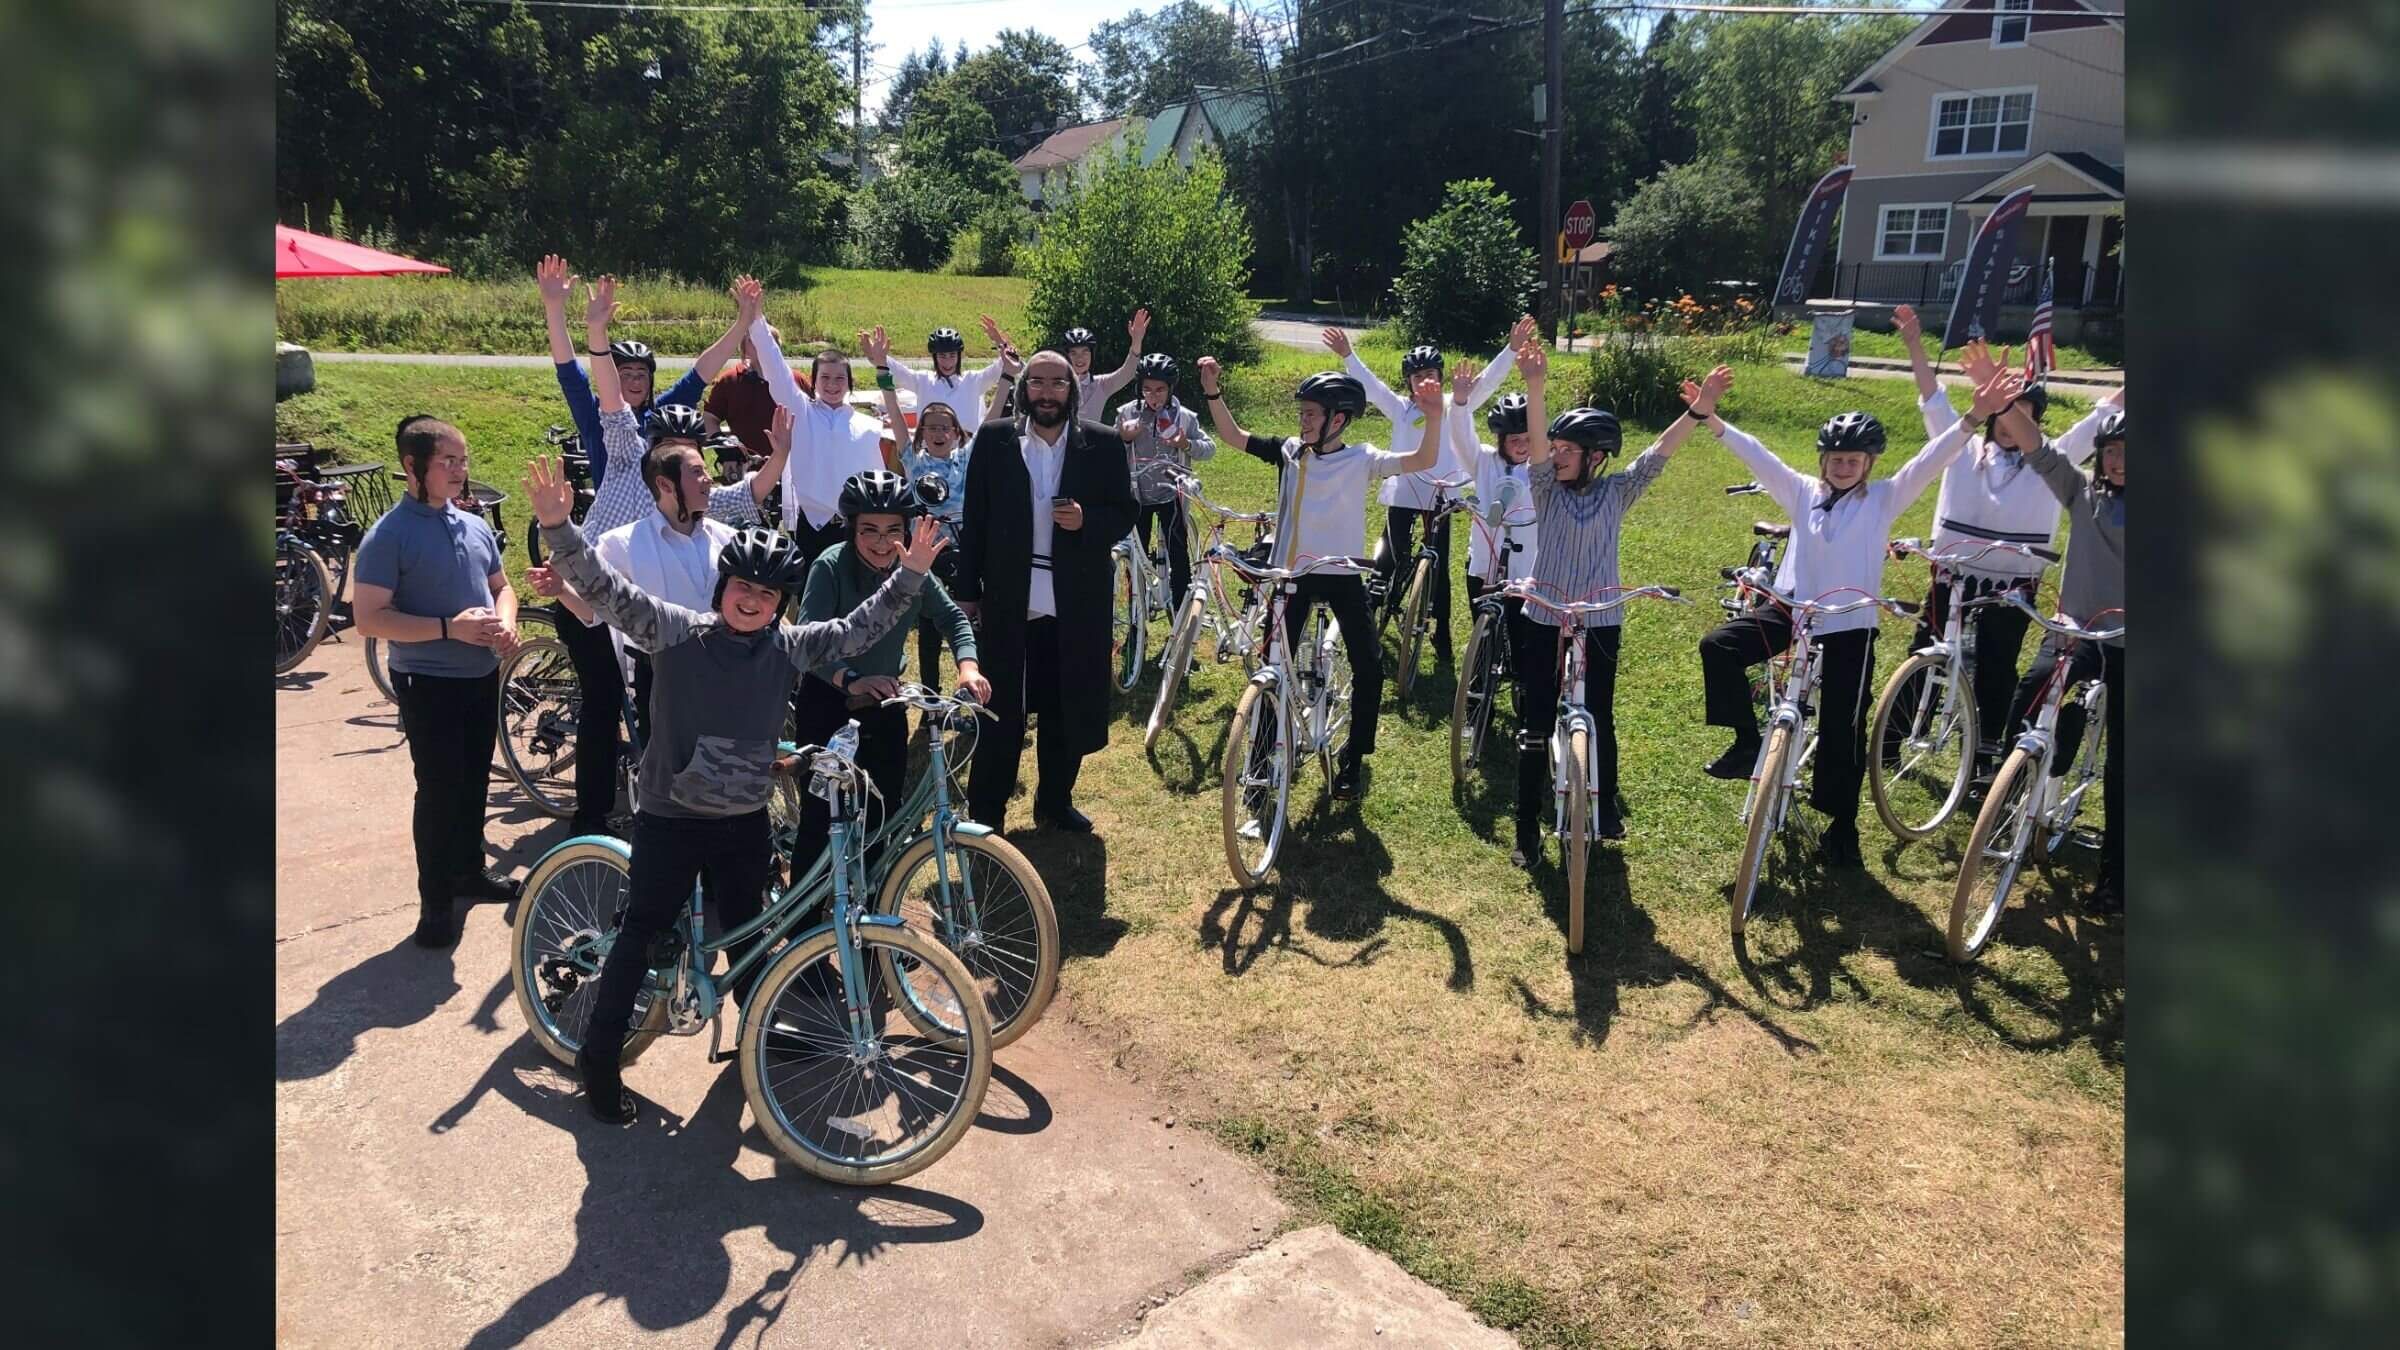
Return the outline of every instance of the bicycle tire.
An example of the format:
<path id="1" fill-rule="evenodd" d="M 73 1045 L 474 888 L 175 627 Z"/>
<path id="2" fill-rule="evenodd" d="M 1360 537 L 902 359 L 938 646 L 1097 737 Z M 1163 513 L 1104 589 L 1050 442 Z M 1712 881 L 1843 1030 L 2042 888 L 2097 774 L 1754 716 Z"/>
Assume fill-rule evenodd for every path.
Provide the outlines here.
<path id="1" fill-rule="evenodd" d="M 1121 691 L 1131 691 L 1139 681 L 1146 633 L 1146 603 L 1129 553 L 1121 544 L 1113 553 L 1112 584 L 1112 626 L 1114 641 L 1112 655 L 1115 665 L 1115 685 Z"/>
<path id="2" fill-rule="evenodd" d="M 1478 614 L 1465 647 L 1452 703 L 1450 746 L 1454 788 L 1463 794 L 1471 787 L 1470 773 L 1480 777 L 1499 684 L 1495 654 L 1486 654 L 1487 645 L 1498 640 L 1499 630 L 1493 614 Z"/>
<path id="3" fill-rule="evenodd" d="M 2040 823 L 2031 818 L 2043 765 L 2034 753 L 2020 747 L 2011 753 L 1986 796 L 1963 857 L 1945 934 L 1951 961 L 1962 964 L 1975 960 L 1996 929 Z M 1998 841 L 2000 850 L 1998 858 L 1986 858 Z M 2013 837 L 2001 834 L 2013 825 Z"/>
<path id="4" fill-rule="evenodd" d="M 1228 734 L 1221 786 L 1221 821 L 1227 860 L 1237 882 L 1246 889 L 1261 884 L 1273 866 L 1287 825 L 1294 754 L 1286 740 L 1281 691 L 1265 681 L 1253 680 L 1238 702 Z M 1244 858 L 1242 828 L 1256 820 L 1260 855 L 1255 865 Z M 1267 759 L 1254 764 L 1254 752 L 1263 733 Z M 1255 785 L 1245 780 L 1263 776 L 1252 769 L 1261 770 L 1269 782 Z M 1268 795 L 1254 802 L 1249 796 L 1262 791 Z M 1272 819 L 1260 818 L 1261 810 L 1272 810 Z"/>
<path id="5" fill-rule="evenodd" d="M 333 601 L 330 574 L 319 551 L 295 536 L 278 540 L 276 555 L 276 608 L 278 623 L 275 675 L 291 672 L 314 651 L 329 631 Z"/>
<path id="6" fill-rule="evenodd" d="M 992 1036 L 989 1018 L 962 963 L 945 946 L 908 928 L 877 925 L 854 930 L 865 978 L 870 971 L 908 970 L 912 997 L 889 999 L 895 1009 L 914 1002 L 942 1001 L 960 1010 L 964 1024 L 960 1035 L 933 1041 L 901 1018 L 908 1035 L 897 1036 L 879 995 L 868 1015 L 880 1022 L 875 1053 L 863 1062 L 849 1052 L 847 1028 L 823 1016 L 814 1063 L 796 1069 L 787 1058 L 779 1082 L 768 1059 L 777 1046 L 809 1046 L 802 1026 L 789 1020 L 799 1009 L 825 1010 L 825 998 L 800 991 L 797 1004 L 786 998 L 802 972 L 832 955 L 837 935 L 827 926 L 796 942 L 764 971 L 743 1011 L 738 1048 L 744 1092 L 756 1123 L 783 1156 L 815 1177 L 835 1184 L 880 1185 L 903 1179 L 937 1162 L 965 1135 L 981 1109 L 991 1070 Z M 828 1138 L 822 1145 L 801 1132 L 775 1090 L 811 1067 L 830 1085 L 809 1099 L 810 1110 L 834 1110 L 857 1100 L 862 1110 L 824 1117 Z M 903 1148 L 856 1160 L 838 1154 L 830 1136 L 866 1142 L 865 1109 L 903 1129 L 935 1105 L 929 1131 Z M 874 1093 L 879 1075 L 899 1075 L 877 1101 L 849 1095 Z M 922 996 L 913 989 L 920 979 L 930 987 Z M 808 1096 L 810 1085 L 803 1085 L 793 1096 Z"/>
<path id="7" fill-rule="evenodd" d="M 1964 802 L 1974 774 L 1975 748 L 1980 731 L 1973 692 L 1950 679 L 1947 660 L 1931 652 L 1917 652 L 1897 668 L 1879 696 L 1870 717 L 1867 762 L 1868 785 L 1877 813 L 1894 836 L 1905 842 L 1920 841 L 1940 829 Z M 1919 760 L 1906 758 L 1919 739 L 1915 734 L 1902 736 L 1900 766 L 1885 765 L 1885 750 L 1895 714 L 1906 712 L 1912 734 L 1931 722 L 1930 745 Z M 1913 707 L 1903 708 L 1903 694 L 1919 676 L 1924 680 Z M 1928 708 L 1925 701 L 1939 682 L 1940 705 Z M 1947 749 L 1956 751 L 1956 763 L 1942 769 Z M 1911 774 L 1911 764 L 1931 765 L 1929 773 Z"/>
<path id="8" fill-rule="evenodd" d="M 381 639 L 369 637 L 364 642 L 363 659 L 371 682 L 384 700 L 396 706 L 397 700 L 388 669 L 385 645 Z"/>
<path id="9" fill-rule="evenodd" d="M 1730 899 L 1731 935 L 1737 940 L 1742 938 L 1753 907 L 1767 849 L 1775 831 L 1771 826 L 1778 814 L 1776 798 L 1781 795 L 1786 759 L 1792 751 L 1792 728 L 1778 725 L 1769 732 L 1756 775 L 1757 795 L 1747 826 L 1744 847 Z"/>
<path id="10" fill-rule="evenodd" d="M 1590 770 L 1589 732 L 1579 726 L 1571 729 L 1568 739 L 1569 763 L 1561 767 L 1568 776 L 1564 848 L 1568 882 L 1568 915 L 1567 950 L 1570 956 L 1581 954 L 1585 939 L 1586 872 L 1591 831 Z"/>
<path id="11" fill-rule="evenodd" d="M 2085 698 L 2083 735 L 2075 759 L 2068 768 L 2061 788 L 2059 813 L 2035 833 L 2031 855 L 2037 863 L 2052 860 L 2076 828 L 2091 786 L 2100 783 L 2105 770 L 2106 687 L 2095 684 Z"/>
<path id="12" fill-rule="evenodd" d="M 963 946 L 952 946 L 929 898 L 937 840 L 930 834 L 916 840 L 892 863 L 877 894 L 874 912 L 902 919 L 913 929 L 941 942 L 957 955 L 990 1014 L 993 1050 L 1010 1045 L 1040 1020 L 1055 994 L 1061 959 L 1061 937 L 1053 903 L 1037 870 L 1015 845 L 997 835 L 955 834 L 948 842 L 950 849 L 986 859 L 1017 886 L 1021 905 L 991 894 L 987 884 L 975 887 L 983 931 Z M 937 1034 L 941 1029 L 917 1020 L 913 1004 L 903 1000 L 901 1008 L 924 1034 Z M 929 874 L 925 884 L 911 880 L 921 868 Z M 898 979 L 898 971 L 886 971 L 887 977 Z"/>
<path id="13" fill-rule="evenodd" d="M 1416 680 L 1418 662 L 1428 625 L 1427 617 L 1433 564 L 1430 559 L 1418 559 L 1402 608 L 1402 625 L 1399 640 L 1399 661 L 1394 685 L 1396 706 L 1406 700 Z"/>
<path id="14" fill-rule="evenodd" d="M 519 1011 L 536 1043 L 561 1064 L 574 1068 L 597 969 L 562 994 L 549 989 L 540 970 L 544 963 L 561 955 L 564 943 L 582 932 L 609 933 L 630 886 L 630 857 L 609 844 L 582 840 L 555 847 L 536 863 L 525 881 L 511 933 L 511 978 Z M 620 1063 L 631 1064 L 654 1043 L 666 1026 L 667 1002 L 646 990 L 635 1009 L 641 1023 L 629 1033 Z M 560 1005 L 552 1008 L 546 998 L 556 996 Z"/>
<path id="15" fill-rule="evenodd" d="M 1173 720 L 1176 699 L 1196 649 L 1204 602 L 1200 596 L 1192 596 L 1182 608 L 1169 635 L 1162 662 L 1162 674 L 1158 693 L 1145 729 L 1144 752 L 1152 749 L 1158 736 Z"/>
<path id="16" fill-rule="evenodd" d="M 573 769 L 576 755 L 574 730 L 581 713 L 579 687 L 570 653 L 559 639 L 552 637 L 523 642 L 500 666 L 498 751 L 508 777 L 539 812 L 560 819 L 572 817 L 576 803 Z"/>

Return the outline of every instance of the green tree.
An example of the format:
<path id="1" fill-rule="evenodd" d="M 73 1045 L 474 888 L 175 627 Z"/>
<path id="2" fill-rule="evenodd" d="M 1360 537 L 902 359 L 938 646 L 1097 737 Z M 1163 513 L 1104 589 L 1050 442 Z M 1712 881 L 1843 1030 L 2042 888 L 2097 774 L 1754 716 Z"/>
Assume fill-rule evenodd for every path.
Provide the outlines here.
<path id="1" fill-rule="evenodd" d="M 993 148 L 1010 161 L 1027 151 L 1061 125 L 1073 123 L 1081 113 L 1074 85 L 1076 68 L 1068 49 L 1055 39 L 1031 30 L 1002 30 L 992 47 L 956 63 L 946 82 L 988 111 L 997 130 Z"/>
<path id="2" fill-rule="evenodd" d="M 906 54 L 887 89 L 878 121 L 883 133 L 896 135 L 903 131 L 909 119 L 915 98 L 924 88 L 948 75 L 951 66 L 938 39 L 929 39 L 925 52 Z"/>
<path id="3" fill-rule="evenodd" d="M 1031 279 L 1029 341 L 1047 345 L 1072 326 L 1088 326 L 1099 336 L 1096 362 L 1106 367 L 1122 359 L 1126 349 L 1125 323 L 1138 308 L 1149 308 L 1152 324 L 1145 348 L 1178 356 L 1187 372 L 1200 354 L 1244 362 L 1257 353 L 1246 289 L 1250 236 L 1241 208 L 1226 191 L 1222 161 L 1204 150 L 1187 170 L 1169 156 L 1145 167 L 1137 147 L 1124 146 L 1096 156 L 1087 173 L 1060 187 L 1035 241 L 1019 252 L 1019 273 Z M 1186 393 L 1196 389 L 1186 373 Z"/>
<path id="4" fill-rule="evenodd" d="M 1487 178 L 1449 183 L 1439 210 L 1406 227 L 1402 270 L 1392 287 L 1398 327 L 1408 340 L 1450 347 L 1483 347 L 1500 339 L 1524 309 L 1540 278 L 1536 253 L 1525 245 L 1511 199 Z"/>
<path id="5" fill-rule="evenodd" d="M 1717 279 L 1754 277 L 1765 263 L 1757 227 L 1761 195 L 1732 163 L 1705 159 L 1693 164 L 1671 167 L 1640 187 L 1617 213 L 1607 230 L 1618 275 L 1642 296 L 1671 297 Z"/>
<path id="6" fill-rule="evenodd" d="M 1697 135 L 1681 109 L 1687 95 L 1688 77 L 1669 56 L 1677 49 L 1678 16 L 1671 12 L 1661 15 L 1645 43 L 1640 60 L 1640 78 L 1636 114 L 1636 130 L 1642 144 L 1642 157 L 1634 172 L 1640 178 L 1649 178 L 1671 165 L 1689 163 L 1698 155 Z"/>
<path id="7" fill-rule="evenodd" d="M 1088 45 L 1091 56 L 1081 69 L 1082 96 L 1100 118 L 1150 114 L 1190 98 L 1197 87 L 1233 88 L 1255 84 L 1257 69 L 1231 13 L 1191 0 L 1178 0 L 1149 14 L 1138 10 L 1122 19 L 1104 22 L 1092 28 Z"/>

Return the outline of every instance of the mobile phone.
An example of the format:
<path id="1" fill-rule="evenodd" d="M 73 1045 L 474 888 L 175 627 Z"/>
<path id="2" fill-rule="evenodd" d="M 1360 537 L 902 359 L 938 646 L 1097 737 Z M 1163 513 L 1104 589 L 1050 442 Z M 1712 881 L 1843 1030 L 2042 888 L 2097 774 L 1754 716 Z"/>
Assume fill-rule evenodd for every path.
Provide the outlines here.
<path id="1" fill-rule="evenodd" d="M 1072 504 L 1074 499 L 1063 496 L 1053 496 L 1050 500 L 1054 509 L 1063 507 Z"/>

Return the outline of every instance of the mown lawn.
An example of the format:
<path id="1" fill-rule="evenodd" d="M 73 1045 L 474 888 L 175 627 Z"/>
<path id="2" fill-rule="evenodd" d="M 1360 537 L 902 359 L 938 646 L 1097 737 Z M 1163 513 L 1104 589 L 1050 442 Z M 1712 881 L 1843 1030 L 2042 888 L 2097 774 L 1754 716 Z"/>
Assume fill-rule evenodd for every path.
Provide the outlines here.
<path id="1" fill-rule="evenodd" d="M 1746 474 L 1711 439 L 1694 437 L 1628 519 L 1624 577 L 1683 585 L 1700 605 L 1642 607 L 1627 628 L 1618 709 L 1629 840 L 1593 850 L 1586 953 L 1568 961 L 1557 846 L 1530 876 L 1508 866 L 1508 797 L 1454 802 L 1444 733 L 1452 673 L 1430 662 L 1409 707 L 1386 709 L 1368 797 L 1354 808 L 1322 801 L 1312 769 L 1276 883 L 1248 895 L 1230 885 L 1220 846 L 1218 764 L 1238 677 L 1204 668 L 1153 761 L 1139 747 L 1153 681 L 1118 706 L 1112 745 L 1088 763 L 1078 798 L 1099 826 L 1091 839 L 1013 830 L 1051 885 L 1067 938 L 1066 1008 L 1182 1116 L 1273 1168 L 1306 1212 L 1380 1248 L 1534 1345 L 2106 1345 L 2123 1339 L 2123 928 L 2077 918 L 2052 898 L 2088 878 L 2089 859 L 2039 876 L 1979 967 L 1956 972 L 1941 955 L 1941 930 L 1964 825 L 1931 847 L 1896 848 L 1867 809 L 1864 873 L 1801 872 L 1752 924 L 1745 958 L 1729 945 L 1725 906 L 1741 789 L 1697 772 L 1727 738 L 1701 725 L 1696 640 L 1719 615 L 1708 599 L 1720 565 L 1740 560 L 1764 499 L 1722 495 Z M 511 483 L 559 409 L 543 372 L 322 366 L 319 392 L 281 405 L 278 430 L 388 456 L 388 428 L 404 410 L 437 409 L 467 430 L 480 478 Z M 1777 369 L 1744 369 L 1725 412 L 1788 456 L 1804 452 L 1820 419 L 1846 405 L 1876 411 L 1906 455 L 1919 438 L 1905 381 L 1810 382 Z M 1267 362 L 1229 375 L 1229 397 L 1252 430 L 1290 432 L 1290 385 L 1330 357 L 1271 349 Z M 1272 502 L 1271 470 L 1224 452 L 1202 469 L 1211 496 L 1238 506 Z M 1909 633 L 1887 620 L 1877 667 L 1897 664 Z M 1919 597 L 1923 572 L 1894 564 L 1890 592 Z M 1930 493 L 1900 532 L 1929 530 Z M 1397 354 L 1370 344 L 1367 358 L 1389 377 Z M 2081 413 L 2061 398 L 2053 430 Z"/>
<path id="2" fill-rule="evenodd" d="M 1908 359 L 1906 347 L 1896 334 L 1854 327 L 1852 333 L 1852 350 L 1854 355 L 1904 361 Z M 2123 360 L 2120 353 L 2103 352 L 2075 344 L 2058 344 L 2056 368 L 2066 370 L 2122 368 Z M 1811 338 L 1807 326 L 1801 325 L 1792 333 L 1777 340 L 1781 349 L 1788 352 L 1807 352 Z M 1929 331 L 1928 347 L 1939 340 L 1936 329 L 1946 315 L 1929 311 L 1922 315 Z M 1944 370 L 1955 370 L 1956 359 L 1954 352 L 1942 362 Z M 2024 344 L 2020 341 L 2010 345 L 2021 359 Z"/>
<path id="3" fill-rule="evenodd" d="M 547 350 L 543 312 L 530 274 L 520 282 L 421 277 L 291 280 L 277 283 L 278 338 L 322 350 L 452 353 L 539 353 Z M 769 289 L 768 316 L 790 344 L 803 340 L 852 343 L 858 331 L 885 323 L 902 355 L 921 354 L 924 335 L 941 325 L 959 328 L 972 357 L 992 354 L 975 318 L 988 312 L 1021 344 L 1036 338 L 1023 330 L 1028 283 L 1020 279 L 810 268 L 799 285 Z M 714 342 L 734 316 L 726 290 L 664 278 L 623 277 L 615 336 L 645 341 L 664 353 L 689 356 Z M 569 317 L 579 324 L 579 307 Z"/>

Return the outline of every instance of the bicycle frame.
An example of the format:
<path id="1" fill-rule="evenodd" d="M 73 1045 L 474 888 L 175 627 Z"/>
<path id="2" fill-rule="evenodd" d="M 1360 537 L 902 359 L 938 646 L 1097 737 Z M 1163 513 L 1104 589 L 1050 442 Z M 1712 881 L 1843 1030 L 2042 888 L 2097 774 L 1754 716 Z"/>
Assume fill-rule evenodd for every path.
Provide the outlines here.
<path id="1" fill-rule="evenodd" d="M 1562 836 L 1567 834 L 1566 812 L 1570 791 L 1562 767 L 1571 761 L 1571 735 L 1580 729 L 1591 744 L 1597 735 L 1597 723 L 1586 702 L 1589 627 L 1582 622 L 1586 615 L 1613 611 L 1643 596 L 1688 604 L 1677 588 L 1660 586 L 1616 587 L 1614 599 L 1561 604 L 1539 596 L 1530 578 L 1506 583 L 1483 598 L 1496 602 L 1511 596 L 1552 611 L 1560 617 L 1555 658 L 1559 693 L 1553 729 L 1548 741 L 1554 793 L 1553 829 Z M 1598 801 L 1599 764 L 1596 757 L 1586 761 L 1586 800 L 1591 816 L 1585 828 L 1596 833 L 1600 811 L 1611 805 Z"/>
<path id="2" fill-rule="evenodd" d="M 2055 823 L 2073 818 L 2097 774 L 2087 775 L 2053 801 L 2050 795 L 2063 784 L 2063 775 L 2054 778 L 2049 770 L 2055 756 L 2057 721 L 2069 697 L 2080 695 L 2088 710 L 2096 706 L 2105 713 L 2105 682 L 2098 676 L 2071 684 L 2068 678 L 2076 643 L 2121 635 L 2124 629 L 2102 630 L 2047 619 L 2014 592 L 1976 603 L 1980 604 L 2007 603 L 2024 611 L 2044 629 L 2070 640 L 2059 652 L 2036 704 L 2032 721 L 2013 738 L 2013 747 L 2032 756 L 2038 768 L 2033 815 L 2049 830 Z M 2088 751 L 2095 741 L 2088 714 L 2083 747 Z"/>
<path id="3" fill-rule="evenodd" d="M 1756 810 L 1767 810 L 1769 830 L 1781 830 L 1797 820 L 1807 829 L 1806 820 L 1791 813 L 1802 769 L 1812 761 L 1818 742 L 1815 720 L 1808 707 L 1821 679 L 1813 627 L 1816 618 L 1836 616 L 1869 605 L 1903 614 L 1914 614 L 1916 606 L 1860 592 L 1864 599 L 1828 605 L 1825 597 L 1857 589 L 1841 588 L 1807 602 L 1788 601 L 1775 594 L 1755 572 L 1746 571 L 1736 579 L 1743 593 L 1753 592 L 1794 616 L 1793 636 L 1788 651 L 1767 661 L 1769 712 L 1743 805 L 1736 818 L 1746 824 Z M 1801 751 L 1785 760 L 1786 769 L 1775 784 L 1760 783 L 1760 769 L 1776 728 L 1788 728 Z"/>

